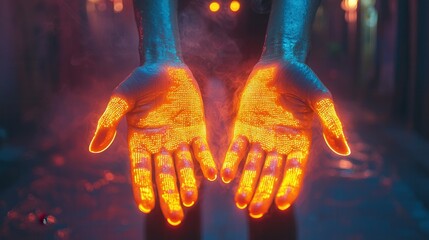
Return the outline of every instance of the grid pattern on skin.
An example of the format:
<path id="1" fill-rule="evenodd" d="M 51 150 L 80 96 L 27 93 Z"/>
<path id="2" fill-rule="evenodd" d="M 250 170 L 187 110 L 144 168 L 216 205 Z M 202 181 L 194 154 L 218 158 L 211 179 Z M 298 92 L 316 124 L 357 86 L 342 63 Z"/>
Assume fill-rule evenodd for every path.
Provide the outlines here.
<path id="1" fill-rule="evenodd" d="M 181 204 L 180 203 L 180 199 L 177 188 L 176 183 L 175 171 L 172 158 L 170 155 L 164 154 L 160 154 L 155 157 L 156 166 L 157 170 L 157 182 L 159 194 L 163 201 L 160 202 L 162 208 L 167 209 L 168 213 L 177 212 L 182 212 Z"/>
<path id="2" fill-rule="evenodd" d="M 182 191 L 193 190 L 196 188 L 196 181 L 193 175 L 193 171 L 192 168 L 188 167 L 178 170 L 181 177 L 183 180 L 181 183 L 181 187 L 180 187 Z"/>
<path id="3" fill-rule="evenodd" d="M 159 106 L 151 111 L 147 116 L 139 121 L 137 125 L 138 129 L 131 132 L 130 137 L 130 143 L 133 146 L 145 146 L 148 151 L 153 154 L 158 153 L 162 147 L 170 151 L 178 148 L 179 144 L 184 143 L 190 143 L 195 137 L 200 136 L 205 138 L 206 134 L 206 129 L 204 120 L 202 100 L 199 92 L 191 77 L 185 69 L 169 67 L 167 71 L 170 82 L 170 85 L 163 103 Z"/>
<path id="4" fill-rule="evenodd" d="M 125 112 L 127 112 L 129 108 L 129 103 L 128 105 L 127 101 L 122 98 L 118 97 L 112 97 L 109 102 L 107 106 L 105 111 L 99 120 L 98 124 L 98 128 L 101 127 L 112 127 L 116 126 L 121 117 L 123 116 Z"/>
<path id="5" fill-rule="evenodd" d="M 198 161 L 200 162 L 200 166 L 205 176 L 211 181 L 212 181 L 216 179 L 216 174 L 214 173 L 209 173 L 209 170 L 216 170 L 218 166 L 216 166 L 205 138 L 204 138 L 198 137 L 200 138 L 195 139 L 193 144 L 194 152 Z"/>
<path id="6" fill-rule="evenodd" d="M 275 185 L 278 180 L 279 176 L 279 172 L 281 168 L 282 164 L 282 160 L 281 156 L 277 155 L 267 155 L 261 175 L 261 178 L 253 200 L 253 202 L 257 202 L 266 201 L 272 197 L 272 193 Z"/>
<path id="7" fill-rule="evenodd" d="M 331 99 L 321 99 L 316 103 L 315 108 L 316 111 L 320 117 L 323 125 L 326 128 L 332 133 L 334 134 L 336 138 L 339 138 L 343 136 L 342 124 L 336 114 L 334 105 Z"/>
<path id="8" fill-rule="evenodd" d="M 139 209 L 146 213 L 151 211 L 155 204 L 155 200 L 153 188 L 152 184 L 151 161 L 151 156 L 148 152 L 144 151 L 134 150 L 130 157 L 131 158 L 132 172 L 131 171 L 134 187 L 139 192 L 135 193 L 139 196 L 139 199 L 136 199 L 139 204 Z"/>
<path id="9" fill-rule="evenodd" d="M 192 162 L 191 164 L 192 158 L 190 153 L 188 150 L 184 151 L 180 149 L 177 153 L 177 158 L 178 156 L 177 162 L 181 164 L 176 164 L 178 170 L 180 179 L 181 179 L 180 188 L 182 191 L 193 190 L 196 188 L 196 182 L 193 171 L 193 167 Z"/>
<path id="10" fill-rule="evenodd" d="M 262 165 L 262 160 L 263 154 L 259 151 L 250 151 L 245 165 L 245 169 L 243 169 L 242 177 L 241 178 L 237 192 L 239 194 L 244 194 L 246 195 L 247 203 L 248 201 L 252 197 L 253 189 L 255 188 L 260 170 L 260 166 Z"/>
<path id="11" fill-rule="evenodd" d="M 292 151 L 307 148 L 310 143 L 309 134 L 300 133 L 296 130 L 302 127 L 300 123 L 289 110 L 284 108 L 279 101 L 280 97 L 279 91 L 273 83 L 277 70 L 276 66 L 263 68 L 256 71 L 254 75 L 250 77 L 249 81 L 242 95 L 234 131 L 234 136 L 246 136 L 251 143 L 256 142 L 260 143 L 263 150 L 268 151 L 276 150 L 279 154 L 286 154 Z M 281 132 L 277 129 L 287 130 L 287 133 Z"/>
<path id="12" fill-rule="evenodd" d="M 225 160 L 223 164 L 223 168 L 226 169 L 230 169 L 234 171 L 234 173 L 237 168 L 239 163 L 239 161 L 241 158 L 240 153 L 242 153 L 247 147 L 247 142 L 244 138 L 240 136 L 235 139 L 232 146 L 231 147 L 228 151 L 226 155 Z"/>
<path id="13" fill-rule="evenodd" d="M 302 169 L 298 168 L 290 168 L 292 169 L 287 169 L 285 172 L 283 181 L 278 191 L 278 195 L 282 195 L 285 193 L 287 193 L 288 188 L 291 188 L 297 191 L 300 186 L 301 181 Z"/>

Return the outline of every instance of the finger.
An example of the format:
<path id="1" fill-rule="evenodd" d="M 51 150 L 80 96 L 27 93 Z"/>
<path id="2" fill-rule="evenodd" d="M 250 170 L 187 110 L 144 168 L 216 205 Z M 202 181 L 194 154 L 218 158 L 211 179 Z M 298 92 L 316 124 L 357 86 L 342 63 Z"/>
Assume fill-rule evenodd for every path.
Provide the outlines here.
<path id="1" fill-rule="evenodd" d="M 238 166 L 240 162 L 244 156 L 247 148 L 248 142 L 246 138 L 242 136 L 239 136 L 234 139 L 230 146 L 228 150 L 222 167 L 221 174 L 222 181 L 225 183 L 228 183 L 232 181 L 236 174 Z"/>
<path id="2" fill-rule="evenodd" d="M 183 205 L 187 207 L 193 206 L 198 197 L 198 193 L 194 171 L 194 166 L 189 148 L 187 144 L 182 144 L 179 148 L 174 154 L 175 158 L 176 167 L 179 180 L 180 188 L 180 193 Z"/>
<path id="3" fill-rule="evenodd" d="M 257 189 L 255 194 L 249 206 L 249 215 L 253 218 L 259 218 L 263 216 L 268 210 L 273 200 L 274 194 L 274 189 L 277 183 L 281 173 L 280 169 L 282 168 L 283 163 L 283 159 L 281 155 L 276 152 L 271 152 L 267 154 Z"/>
<path id="4" fill-rule="evenodd" d="M 155 204 L 155 199 L 152 181 L 152 177 L 151 154 L 145 150 L 141 148 L 136 148 L 134 149 L 130 149 L 131 168 L 131 172 L 133 187 L 134 196 L 139 209 L 144 213 L 148 213 L 154 208 Z"/>
<path id="5" fill-rule="evenodd" d="M 318 101 L 315 105 L 315 111 L 318 115 L 322 124 L 323 128 L 323 135 L 325 140 L 327 144 L 331 150 L 339 155 L 348 156 L 351 152 L 343 132 L 342 125 L 336 113 L 332 100 L 328 98 L 323 99 Z"/>
<path id="6" fill-rule="evenodd" d="M 94 153 L 98 153 L 104 151 L 110 146 L 114 139 L 116 134 L 116 128 L 119 122 L 125 114 L 129 111 L 130 107 L 128 102 L 123 98 L 117 96 L 113 96 L 110 100 L 107 106 L 105 111 L 100 118 L 93 138 L 89 146 L 89 151 Z"/>
<path id="7" fill-rule="evenodd" d="M 196 158 L 199 163 L 204 176 L 210 181 L 213 181 L 217 179 L 217 168 L 206 140 L 204 138 L 198 137 L 193 142 L 192 146 L 194 154 Z"/>
<path id="8" fill-rule="evenodd" d="M 252 144 L 248 154 L 246 162 L 244 166 L 243 171 L 235 197 L 235 201 L 238 208 L 243 209 L 247 206 L 251 199 L 255 190 L 257 181 L 260 174 L 263 162 L 264 152 L 259 144 Z"/>
<path id="9" fill-rule="evenodd" d="M 308 156 L 308 152 L 293 152 L 288 155 L 287 158 L 282 182 L 277 192 L 275 202 L 279 210 L 286 210 L 296 199 L 299 193 L 300 189 L 302 185 L 302 180 L 304 175 L 304 171 Z"/>
<path id="10" fill-rule="evenodd" d="M 164 151 L 155 155 L 155 167 L 156 181 L 161 209 L 165 217 L 170 224 L 174 226 L 179 225 L 183 219 L 184 216 L 182 208 L 180 203 L 180 199 L 177 187 L 176 175 L 172 157 L 167 151 Z"/>

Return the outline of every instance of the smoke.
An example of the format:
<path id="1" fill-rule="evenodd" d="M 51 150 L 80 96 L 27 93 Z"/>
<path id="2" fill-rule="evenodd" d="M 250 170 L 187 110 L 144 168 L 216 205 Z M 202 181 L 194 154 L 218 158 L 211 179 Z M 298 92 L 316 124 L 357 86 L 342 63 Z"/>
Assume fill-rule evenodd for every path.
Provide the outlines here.
<path id="1" fill-rule="evenodd" d="M 249 56 L 257 56 L 257 54 L 249 54 L 249 52 L 258 52 L 258 49 L 249 49 L 243 42 L 250 39 L 244 39 L 249 36 L 241 34 L 246 28 L 246 15 L 241 13 L 235 14 L 228 10 L 228 1 L 220 1 L 221 9 L 215 13 L 208 10 L 208 1 L 190 1 L 186 6 L 179 6 L 179 26 L 182 52 L 186 63 L 190 68 L 199 84 L 204 100 L 206 118 L 209 142 L 215 158 L 220 165 L 232 136 L 232 130 L 240 93 L 253 66 L 258 58 Z"/>

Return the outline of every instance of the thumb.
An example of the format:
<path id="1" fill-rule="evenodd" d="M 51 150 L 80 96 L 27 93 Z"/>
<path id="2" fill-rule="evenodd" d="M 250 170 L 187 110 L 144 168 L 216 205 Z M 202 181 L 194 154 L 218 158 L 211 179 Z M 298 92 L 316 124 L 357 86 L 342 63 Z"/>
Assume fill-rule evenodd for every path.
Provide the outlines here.
<path id="1" fill-rule="evenodd" d="M 351 152 L 343 132 L 342 125 L 336 113 L 335 108 L 333 102 L 331 98 L 324 98 L 317 101 L 314 106 L 314 110 L 319 117 L 321 123 L 323 128 L 323 134 L 325 141 L 332 151 L 339 155 L 346 156 L 350 155 Z"/>
<path id="2" fill-rule="evenodd" d="M 110 100 L 104 112 L 100 118 L 98 122 L 97 128 L 89 146 L 89 151 L 93 153 L 98 153 L 102 152 L 108 148 L 114 140 L 116 133 L 116 128 L 118 124 L 123 117 L 130 109 L 130 104 L 122 97 L 117 96 L 113 95 Z"/>

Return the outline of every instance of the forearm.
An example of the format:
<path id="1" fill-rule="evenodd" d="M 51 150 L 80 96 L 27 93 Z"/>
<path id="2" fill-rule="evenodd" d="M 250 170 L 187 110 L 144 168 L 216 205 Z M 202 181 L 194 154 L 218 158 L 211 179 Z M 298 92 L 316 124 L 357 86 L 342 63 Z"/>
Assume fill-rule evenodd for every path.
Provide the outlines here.
<path id="1" fill-rule="evenodd" d="M 271 10 L 264 47 L 261 59 L 271 59 L 284 58 L 297 61 L 304 62 L 307 57 L 311 27 L 317 8 L 321 0 L 273 0 Z"/>
<path id="2" fill-rule="evenodd" d="M 181 54 L 179 39 L 177 15 L 177 0 L 134 0 L 134 4 L 135 16 L 139 34 L 139 49 L 141 65 L 145 63 L 168 61 L 176 61 L 181 62 L 182 57 Z"/>

